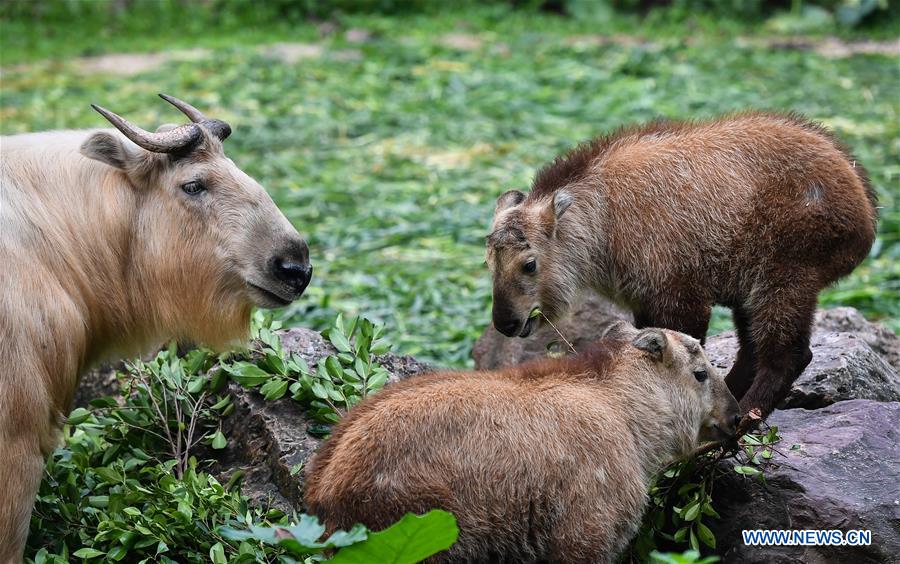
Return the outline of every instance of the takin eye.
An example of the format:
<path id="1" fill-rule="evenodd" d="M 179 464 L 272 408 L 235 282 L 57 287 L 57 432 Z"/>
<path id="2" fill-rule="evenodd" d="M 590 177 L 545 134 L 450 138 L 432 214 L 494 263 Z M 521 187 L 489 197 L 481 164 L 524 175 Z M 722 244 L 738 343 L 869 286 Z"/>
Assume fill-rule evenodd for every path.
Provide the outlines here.
<path id="1" fill-rule="evenodd" d="M 187 195 L 195 196 L 201 193 L 206 191 L 206 186 L 202 182 L 198 181 L 189 181 L 181 186 L 181 188 Z"/>
<path id="2" fill-rule="evenodd" d="M 706 370 L 697 370 L 699 371 L 694 371 L 693 375 L 698 382 L 705 382 L 708 378 L 708 374 Z"/>
<path id="3" fill-rule="evenodd" d="M 536 272 L 536 261 L 533 259 L 529 259 L 523 266 L 523 272 L 527 274 L 532 274 Z"/>

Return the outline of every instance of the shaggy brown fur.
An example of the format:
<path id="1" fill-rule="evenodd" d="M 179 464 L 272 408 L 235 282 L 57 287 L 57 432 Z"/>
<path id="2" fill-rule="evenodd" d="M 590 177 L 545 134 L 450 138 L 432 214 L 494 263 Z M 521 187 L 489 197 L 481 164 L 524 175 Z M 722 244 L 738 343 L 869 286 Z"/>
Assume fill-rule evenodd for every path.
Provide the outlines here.
<path id="1" fill-rule="evenodd" d="M 510 190 L 498 200 L 492 235 L 488 239 L 488 262 L 494 276 L 494 325 L 508 336 L 529 334 L 536 322 L 525 321 L 536 306 L 552 319 L 564 314 L 580 289 L 591 288 L 633 309 L 639 326 L 664 326 L 704 339 L 713 303 L 732 307 L 740 345 L 737 361 L 726 380 L 744 410 L 759 408 L 767 415 L 778 405 L 810 360 L 809 340 L 818 291 L 853 270 L 867 255 L 876 234 L 876 199 L 862 166 L 822 127 L 798 116 L 751 112 L 703 122 L 660 121 L 619 131 L 583 145 L 550 163 L 537 174 L 530 194 Z"/>
<path id="2" fill-rule="evenodd" d="M 113 130 L 52 132 L 3 137 L 0 164 L 0 374 L 0 542 L 0 563 L 21 560 L 34 495 L 39 484 L 44 458 L 56 445 L 58 432 L 68 413 L 79 375 L 90 365 L 108 356 L 136 353 L 174 336 L 217 346 L 246 336 L 252 306 L 282 305 L 300 294 L 272 276 L 272 258 L 289 254 L 300 264 L 308 261 L 306 245 L 263 189 L 225 157 L 219 140 L 204 130 L 202 142 L 189 154 L 174 156 L 146 152 Z M 204 182 L 208 191 L 191 197 L 180 186 L 195 179 Z"/>
<path id="3" fill-rule="evenodd" d="M 373 529 L 383 529 L 408 512 L 421 513 L 438 507 L 455 514 L 461 532 L 457 544 L 433 561 L 484 562 L 611 562 L 637 531 L 646 502 L 649 480 L 662 466 L 696 448 L 701 430 L 732 434 L 739 407 L 721 378 L 709 364 L 698 342 L 686 335 L 657 329 L 636 330 L 623 324 L 613 329 L 617 336 L 600 341 L 590 350 L 574 358 L 536 361 L 496 372 L 445 372 L 415 377 L 391 386 L 352 410 L 308 465 L 304 502 L 332 530 L 360 522 Z"/>

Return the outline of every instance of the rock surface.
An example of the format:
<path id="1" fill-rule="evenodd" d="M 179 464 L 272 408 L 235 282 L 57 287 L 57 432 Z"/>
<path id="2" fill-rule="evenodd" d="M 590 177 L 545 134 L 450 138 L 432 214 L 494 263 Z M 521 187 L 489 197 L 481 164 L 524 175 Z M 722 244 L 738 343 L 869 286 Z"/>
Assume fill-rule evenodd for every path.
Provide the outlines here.
<path id="1" fill-rule="evenodd" d="M 900 561 L 900 414 L 900 403 L 850 399 L 816 410 L 792 409 L 773 412 L 768 423 L 778 426 L 782 439 L 772 467 L 765 471 L 765 483 L 728 471 L 715 483 L 714 505 L 722 517 L 709 523 L 717 539 L 717 552 L 725 562 L 756 563 L 880 563 Z M 781 529 L 871 530 L 872 545 L 857 547 L 756 547 L 743 545 L 741 529 Z"/>
<path id="2" fill-rule="evenodd" d="M 825 331 L 852 333 L 866 342 L 870 347 L 887 361 L 895 370 L 900 371 L 900 337 L 883 324 L 871 322 L 865 319 L 859 311 L 851 307 L 839 307 L 817 311 L 815 325 L 818 330 Z"/>
<path id="3" fill-rule="evenodd" d="M 269 503 L 277 507 L 289 510 L 302 508 L 303 466 L 321 444 L 321 439 L 307 431 L 316 422 L 306 417 L 304 407 L 287 398 L 275 401 L 267 401 L 254 389 L 246 389 L 232 381 L 228 386 L 236 408 L 224 423 L 224 431 L 230 442 L 219 466 L 226 469 L 220 473 L 225 481 L 236 471 L 243 471 L 242 488 L 246 495 L 257 502 Z M 295 328 L 279 332 L 284 352 L 297 352 L 313 369 L 321 359 L 337 352 L 330 343 L 318 333 L 307 329 Z M 376 357 L 377 362 L 392 374 L 389 382 L 429 370 L 429 366 L 412 358 L 389 353 Z"/>
<path id="4" fill-rule="evenodd" d="M 837 333 L 825 330 L 818 326 L 811 339 L 812 361 L 795 382 L 788 397 L 778 406 L 782 409 L 797 408 L 815 409 L 850 399 L 870 399 L 880 401 L 900 401 L 900 376 L 890 364 L 870 347 L 864 339 L 852 333 Z M 733 363 L 738 347 L 737 338 L 732 331 L 708 338 L 705 349 L 712 363 L 722 374 L 727 374 Z"/>

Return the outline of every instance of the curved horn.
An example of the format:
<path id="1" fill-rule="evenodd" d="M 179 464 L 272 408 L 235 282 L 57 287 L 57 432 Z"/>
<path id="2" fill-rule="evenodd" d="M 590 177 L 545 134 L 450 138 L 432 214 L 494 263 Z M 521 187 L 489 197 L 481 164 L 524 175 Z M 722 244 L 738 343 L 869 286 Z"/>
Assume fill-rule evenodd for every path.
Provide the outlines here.
<path id="1" fill-rule="evenodd" d="M 163 93 L 159 93 L 159 96 L 166 101 L 174 106 L 187 116 L 193 123 L 199 123 L 207 120 L 206 116 L 196 108 L 186 102 L 169 95 Z"/>
<path id="2" fill-rule="evenodd" d="M 184 150 L 194 145 L 201 139 L 202 133 L 197 125 L 193 124 L 183 125 L 169 131 L 157 133 L 151 133 L 138 127 L 112 112 L 92 103 L 91 107 L 99 113 L 130 140 L 139 146 L 149 151 L 159 153 L 170 153 Z"/>
<path id="3" fill-rule="evenodd" d="M 177 108 L 195 123 L 198 123 L 202 125 L 219 139 L 224 141 L 231 133 L 231 127 L 225 122 L 221 120 L 208 118 L 199 110 L 188 103 L 169 95 L 163 93 L 159 93 L 160 97 Z"/>

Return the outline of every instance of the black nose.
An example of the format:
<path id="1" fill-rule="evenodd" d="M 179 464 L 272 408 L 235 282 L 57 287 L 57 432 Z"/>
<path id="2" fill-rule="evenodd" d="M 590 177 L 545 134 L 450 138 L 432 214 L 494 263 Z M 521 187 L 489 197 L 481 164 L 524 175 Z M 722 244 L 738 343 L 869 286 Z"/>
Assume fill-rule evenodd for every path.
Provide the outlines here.
<path id="1" fill-rule="evenodd" d="M 516 319 L 509 319 L 501 320 L 495 319 L 494 322 L 495 328 L 504 335 L 510 337 L 515 336 L 517 331 L 520 326 L 520 322 Z"/>
<path id="2" fill-rule="evenodd" d="M 740 423 L 743 417 L 739 414 L 733 416 L 733 427 L 736 429 Z"/>
<path id="3" fill-rule="evenodd" d="M 292 287 L 298 295 L 302 293 L 308 285 L 311 279 L 312 271 L 312 267 L 309 263 L 308 254 L 308 246 L 304 243 L 299 243 L 291 246 L 287 251 L 280 255 L 275 257 L 272 262 L 272 275 L 277 279 Z"/>

